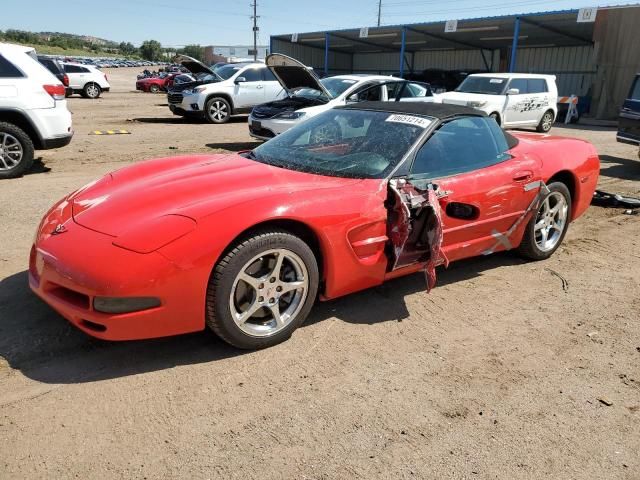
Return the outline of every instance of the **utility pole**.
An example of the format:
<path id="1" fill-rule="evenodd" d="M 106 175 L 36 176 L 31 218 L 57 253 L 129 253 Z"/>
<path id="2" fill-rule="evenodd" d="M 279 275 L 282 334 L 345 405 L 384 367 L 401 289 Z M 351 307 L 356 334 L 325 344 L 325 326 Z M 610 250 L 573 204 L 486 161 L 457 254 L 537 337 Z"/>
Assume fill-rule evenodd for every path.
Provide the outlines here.
<path id="1" fill-rule="evenodd" d="M 253 0 L 255 1 L 250 5 L 253 7 L 253 16 L 251 17 L 253 20 L 253 40 L 254 38 L 253 45 L 253 53 L 254 61 L 257 61 L 257 37 L 259 29 L 257 22 L 258 17 L 257 14 L 257 0 Z"/>
<path id="2" fill-rule="evenodd" d="M 379 0 L 378 3 L 378 15 L 377 26 L 380 27 L 381 21 L 381 14 L 382 0 Z"/>

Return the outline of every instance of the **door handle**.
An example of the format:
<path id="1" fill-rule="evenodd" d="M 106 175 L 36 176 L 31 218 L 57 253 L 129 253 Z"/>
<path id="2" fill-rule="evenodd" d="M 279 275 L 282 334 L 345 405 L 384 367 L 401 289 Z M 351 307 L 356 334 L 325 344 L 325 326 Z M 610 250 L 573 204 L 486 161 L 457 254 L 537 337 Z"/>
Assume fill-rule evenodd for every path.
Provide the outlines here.
<path id="1" fill-rule="evenodd" d="M 264 88 L 263 85 L 259 85 L 258 84 L 257 89 L 261 89 Z"/>
<path id="2" fill-rule="evenodd" d="M 513 180 L 517 182 L 522 182 L 530 180 L 533 176 L 533 172 L 531 171 L 520 171 L 522 172 L 518 172 L 513 176 Z"/>

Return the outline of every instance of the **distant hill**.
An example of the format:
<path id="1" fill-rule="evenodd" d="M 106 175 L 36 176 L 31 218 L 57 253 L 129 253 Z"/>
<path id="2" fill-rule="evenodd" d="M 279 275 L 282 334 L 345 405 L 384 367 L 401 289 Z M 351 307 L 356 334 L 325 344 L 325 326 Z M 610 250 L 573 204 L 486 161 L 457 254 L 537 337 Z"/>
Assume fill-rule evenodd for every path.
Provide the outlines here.
<path id="1" fill-rule="evenodd" d="M 42 39 L 59 37 L 72 39 L 76 39 L 86 43 L 110 47 L 117 48 L 119 43 L 114 41 L 92 36 L 88 35 L 81 35 L 58 32 L 35 32 L 35 35 L 38 35 Z"/>
<path id="2" fill-rule="evenodd" d="M 66 51 L 73 52 L 77 55 L 79 51 L 88 55 L 105 54 L 115 54 L 122 53 L 120 44 L 114 41 L 87 35 L 80 35 L 57 32 L 31 32 L 13 29 L 9 29 L 5 31 L 0 31 L 0 41 L 10 42 L 34 46 L 38 50 L 45 54 L 49 50 L 63 53 Z"/>

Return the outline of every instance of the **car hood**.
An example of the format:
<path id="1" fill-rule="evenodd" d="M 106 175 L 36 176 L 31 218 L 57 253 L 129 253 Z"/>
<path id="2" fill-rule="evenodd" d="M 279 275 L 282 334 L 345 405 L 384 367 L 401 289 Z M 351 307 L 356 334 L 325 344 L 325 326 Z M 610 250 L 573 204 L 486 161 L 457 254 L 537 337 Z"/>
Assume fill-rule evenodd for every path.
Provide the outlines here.
<path id="1" fill-rule="evenodd" d="M 322 84 L 319 79 L 311 69 L 303 64 L 292 58 L 281 54 L 272 54 L 266 57 L 265 64 L 271 71 L 285 90 L 289 93 L 301 88 L 310 88 L 324 93 L 329 98 L 333 98 L 328 91 Z"/>
<path id="2" fill-rule="evenodd" d="M 139 163 L 112 173 L 72 194 L 68 199 L 72 204 L 73 218 L 75 222 L 89 229 L 115 237 L 143 222 L 168 215 L 179 215 L 191 218 L 197 222 L 204 217 L 245 202 L 260 202 L 269 196 L 282 195 L 288 204 L 296 201 L 296 195 L 306 191 L 334 189 L 338 191 L 362 180 L 322 176 L 289 170 L 268 165 L 245 158 L 237 154 L 218 154 L 163 158 Z"/>
<path id="3" fill-rule="evenodd" d="M 178 64 L 179 63 L 193 73 L 204 73 L 211 74 L 215 75 L 215 72 L 201 62 L 191 57 L 184 55 L 178 55 L 175 60 Z"/>

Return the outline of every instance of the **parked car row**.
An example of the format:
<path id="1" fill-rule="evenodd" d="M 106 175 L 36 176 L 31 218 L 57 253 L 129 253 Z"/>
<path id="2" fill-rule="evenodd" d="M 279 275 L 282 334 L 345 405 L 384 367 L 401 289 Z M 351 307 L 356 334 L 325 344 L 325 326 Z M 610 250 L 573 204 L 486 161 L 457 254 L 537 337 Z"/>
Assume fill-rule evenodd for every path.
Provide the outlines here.
<path id="1" fill-rule="evenodd" d="M 222 65 L 213 69 L 190 57 L 182 56 L 177 60 L 195 76 L 194 81 L 168 87 L 168 104 L 173 114 L 200 118 L 212 123 L 226 123 L 234 114 L 249 113 L 249 134 L 256 139 L 267 140 L 324 111 L 339 106 L 366 101 L 412 101 L 431 102 L 473 107 L 482 110 L 504 128 L 533 127 L 544 134 L 550 130 L 557 115 L 557 88 L 554 75 L 512 74 L 471 74 L 452 92 L 435 95 L 430 84 L 381 75 L 340 75 L 320 79 L 311 69 L 294 59 L 280 54 L 271 54 L 264 63 L 242 63 Z"/>
<path id="2" fill-rule="evenodd" d="M 63 62 L 67 62 L 84 65 L 88 65 L 100 68 L 140 67 L 155 66 L 165 66 L 169 64 L 166 62 L 154 62 L 143 60 L 135 60 L 111 58 L 85 57 L 73 57 L 61 55 L 43 55 L 43 57 L 48 58 L 55 59 Z"/>

